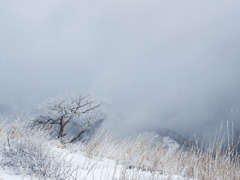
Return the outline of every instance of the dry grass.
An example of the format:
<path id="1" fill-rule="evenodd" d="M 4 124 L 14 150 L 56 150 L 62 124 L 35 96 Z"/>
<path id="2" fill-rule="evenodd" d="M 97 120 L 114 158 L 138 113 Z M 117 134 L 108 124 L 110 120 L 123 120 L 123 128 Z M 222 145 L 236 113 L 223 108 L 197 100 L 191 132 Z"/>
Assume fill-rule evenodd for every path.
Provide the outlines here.
<path id="1" fill-rule="evenodd" d="M 8 142 L 6 138 L 11 138 L 11 140 L 17 143 L 20 139 L 36 139 L 39 143 L 44 142 L 49 146 L 53 148 L 58 147 L 59 150 L 67 151 L 76 153 L 81 152 L 90 159 L 95 159 L 94 164 L 90 160 L 86 160 L 85 165 L 79 166 L 80 178 L 76 179 L 89 179 L 89 177 L 96 179 L 123 179 L 133 180 L 146 179 L 143 172 L 148 173 L 147 179 L 171 179 L 173 175 L 177 175 L 187 178 L 185 179 L 214 180 L 227 180 L 231 179 L 236 180 L 240 179 L 240 170 L 239 157 L 238 153 L 234 150 L 235 146 L 229 143 L 227 147 L 224 146 L 224 138 L 217 135 L 213 142 L 205 149 L 194 147 L 186 153 L 180 150 L 175 153 L 170 153 L 159 144 L 157 145 L 153 145 L 152 140 L 146 139 L 144 135 L 141 135 L 136 138 L 130 138 L 116 139 L 111 136 L 111 134 L 98 133 L 87 143 L 81 143 L 62 145 L 56 141 L 51 141 L 47 135 L 42 135 L 47 132 L 37 132 L 30 135 L 33 137 L 23 137 L 27 135 L 27 133 L 22 133 L 29 127 L 20 125 L 19 122 L 14 122 L 10 124 L 6 121 L 1 123 L 0 130 L 1 147 Z M 93 177 L 96 176 L 93 172 L 99 170 L 99 163 L 105 159 L 113 160 L 115 163 L 114 168 L 108 168 L 109 165 L 105 163 L 100 170 L 99 177 Z M 27 147 L 29 144 L 23 144 Z M 37 137 L 41 135 L 42 137 Z"/>
<path id="2" fill-rule="evenodd" d="M 170 175 L 174 174 L 179 175 L 188 179 L 212 180 L 213 179 L 225 180 L 231 179 L 235 180 L 240 179 L 240 173 L 239 154 L 234 150 L 237 145 L 231 145 L 225 146 L 224 137 L 220 138 L 218 134 L 213 142 L 205 149 L 194 147 L 190 150 L 186 152 L 180 150 L 175 153 L 170 153 L 159 144 L 153 146 L 152 142 L 146 140 L 143 135 L 133 139 L 128 138 L 124 139 L 113 139 L 111 135 L 96 134 L 88 144 L 84 145 L 78 144 L 77 146 L 90 157 L 100 157 L 112 159 L 120 164 L 124 164 L 128 170 L 135 168 L 140 170 L 154 172 L 158 172 L 159 174 Z"/>

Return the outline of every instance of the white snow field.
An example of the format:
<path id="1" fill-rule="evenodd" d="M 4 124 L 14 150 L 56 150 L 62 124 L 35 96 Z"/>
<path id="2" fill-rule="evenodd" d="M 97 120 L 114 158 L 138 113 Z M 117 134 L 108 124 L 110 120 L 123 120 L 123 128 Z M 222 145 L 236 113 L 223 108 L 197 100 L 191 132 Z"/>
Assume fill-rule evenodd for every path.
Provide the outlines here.
<path id="1" fill-rule="evenodd" d="M 78 168 L 76 179 L 83 180 L 110 180 L 114 179 L 118 180 L 125 179 L 136 179 L 143 180 L 152 179 L 159 180 L 161 179 L 184 180 L 185 178 L 175 175 L 163 175 L 158 172 L 152 172 L 144 170 L 140 170 L 136 168 L 131 169 L 127 169 L 123 165 L 119 165 L 114 161 L 109 159 L 95 158 L 91 159 L 83 155 L 79 152 L 69 152 L 68 150 L 56 149 L 55 150 L 62 153 L 62 155 L 69 159 L 71 159 L 75 167 Z M 1 168 L 0 171 L 0 180 L 37 180 L 38 178 L 43 179 L 34 174 L 30 175 L 24 174 L 24 171 L 18 175 L 14 172 L 10 170 Z"/>

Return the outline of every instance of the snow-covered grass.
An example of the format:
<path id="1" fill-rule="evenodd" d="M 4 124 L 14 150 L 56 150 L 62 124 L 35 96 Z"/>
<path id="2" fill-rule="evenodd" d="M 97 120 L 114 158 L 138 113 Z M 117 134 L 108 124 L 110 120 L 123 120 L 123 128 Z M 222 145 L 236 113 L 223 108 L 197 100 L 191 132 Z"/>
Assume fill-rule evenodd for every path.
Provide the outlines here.
<path id="1" fill-rule="evenodd" d="M 106 157 L 110 159 L 114 159 L 117 163 L 123 164 L 129 168 L 134 168 L 151 172 L 157 172 L 161 174 L 168 175 L 176 174 L 187 179 L 189 178 L 198 179 L 240 179 L 240 173 L 239 154 L 229 145 L 228 147 L 224 147 L 223 140 L 219 138 L 214 143 L 210 143 L 208 148 L 204 149 L 196 147 L 192 147 L 188 152 L 179 150 L 177 152 L 165 150 L 164 144 L 154 145 L 151 140 L 147 139 L 142 135 L 135 139 L 120 139 L 118 140 L 112 139 L 110 135 L 100 136 L 98 133 L 86 146 L 82 146 L 81 152 L 82 151 L 86 152 L 89 157 Z"/>
<path id="2" fill-rule="evenodd" d="M 23 119 L 20 119 L 24 121 L 18 121 L 10 123 L 8 122 L 2 123 L 0 130 L 0 158 L 1 156 L 0 163 L 3 169 L 11 170 L 17 174 L 26 174 L 32 176 L 37 176 L 42 179 L 48 178 L 55 179 L 74 179 L 70 177 L 77 171 L 72 165 L 72 161 L 66 160 L 65 157 L 60 154 L 53 151 L 51 149 L 59 144 L 57 141 L 53 141 L 48 134 L 48 132 L 39 130 L 32 127 Z M 69 176 L 69 178 L 65 177 Z"/>
<path id="3" fill-rule="evenodd" d="M 79 142 L 74 144 L 62 144 L 57 140 L 52 140 L 48 132 L 33 128 L 28 125 L 27 120 L 22 119 L 11 123 L 6 121 L 1 123 L 0 130 L 0 163 L 2 168 L 0 170 L 0 179 L 30 179 L 34 179 L 83 180 L 108 180 L 125 179 L 129 180 L 148 179 L 177 179 L 181 180 L 186 179 L 240 179 L 240 174 L 239 155 L 231 148 L 223 148 L 223 143 L 217 141 L 211 144 L 207 150 L 194 147 L 189 152 L 177 151 L 167 151 L 164 145 L 152 143 L 154 139 L 149 139 L 142 135 L 135 138 L 113 138 L 112 134 L 100 133 L 96 133 L 94 137 L 88 142 L 84 143 Z M 18 176 L 8 174 L 10 172 Z M 167 138 L 166 141 L 171 141 Z"/>

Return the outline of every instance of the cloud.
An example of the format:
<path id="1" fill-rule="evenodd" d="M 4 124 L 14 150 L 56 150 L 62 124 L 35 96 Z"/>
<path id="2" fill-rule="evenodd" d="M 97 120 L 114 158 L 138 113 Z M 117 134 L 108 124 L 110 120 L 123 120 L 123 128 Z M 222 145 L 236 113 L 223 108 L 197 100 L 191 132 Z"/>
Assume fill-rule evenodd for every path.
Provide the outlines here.
<path id="1" fill-rule="evenodd" d="M 0 36 L 0 67 L 1 97 L 0 113 L 11 112 L 17 112 L 23 109 L 30 110 L 44 98 L 79 89 L 100 98 L 105 97 L 112 100 L 112 104 L 108 106 L 108 116 L 114 128 L 123 131 L 132 131 L 146 129 L 166 127 L 179 131 L 190 134 L 194 131 L 210 131 L 223 120 L 238 121 L 240 108 L 239 94 L 240 78 L 239 68 L 240 64 L 240 35 L 239 10 L 240 2 L 232 0 L 227 2 L 221 1 L 204 1 L 199 2 L 179 1 L 137 1 L 133 0 L 113 1 L 107 0 L 99 1 L 91 0 L 73 1 L 55 0 L 36 2 L 25 0 L 23 1 L 6 1 L 0 3 L 0 19 L 1 23 Z"/>

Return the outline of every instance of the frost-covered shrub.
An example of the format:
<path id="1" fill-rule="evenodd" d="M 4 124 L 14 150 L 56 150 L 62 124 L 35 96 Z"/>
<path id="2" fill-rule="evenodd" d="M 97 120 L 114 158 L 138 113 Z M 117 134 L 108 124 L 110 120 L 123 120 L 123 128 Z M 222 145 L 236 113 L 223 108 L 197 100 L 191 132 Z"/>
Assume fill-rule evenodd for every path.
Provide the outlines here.
<path id="1" fill-rule="evenodd" d="M 80 94 L 75 94 L 67 98 L 61 97 L 51 98 L 45 101 L 39 105 L 39 108 L 42 112 L 42 114 L 36 118 L 33 123 L 33 126 L 37 126 L 46 129 L 51 130 L 51 134 L 63 142 L 69 143 L 73 143 L 81 139 L 84 134 L 99 122 L 103 121 L 103 107 L 104 103 L 93 99 L 89 96 L 84 96 Z"/>
<path id="2" fill-rule="evenodd" d="M 27 174 L 33 174 L 37 176 L 42 179 L 51 178 L 51 179 L 62 180 L 60 179 L 68 180 L 75 179 L 73 175 L 75 173 L 77 173 L 77 168 L 74 169 L 71 161 L 68 161 L 61 157 L 61 153 L 57 151 L 53 151 L 50 145 L 52 143 L 47 133 L 43 131 L 32 128 L 31 130 L 27 123 L 14 122 L 9 125 L 1 128 L 1 132 L 0 141 L 1 139 L 0 147 L 0 151 L 1 159 L 0 163 L 3 168 L 10 168 L 20 175 L 20 173 Z"/>

